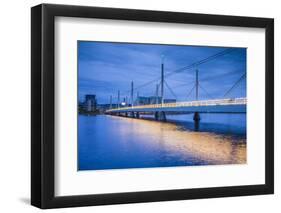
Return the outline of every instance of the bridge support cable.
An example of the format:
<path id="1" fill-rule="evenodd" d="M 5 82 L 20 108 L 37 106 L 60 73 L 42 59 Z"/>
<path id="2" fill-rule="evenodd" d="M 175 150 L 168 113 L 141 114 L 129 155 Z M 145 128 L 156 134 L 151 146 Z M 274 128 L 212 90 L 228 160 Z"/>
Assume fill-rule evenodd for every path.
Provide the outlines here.
<path id="1" fill-rule="evenodd" d="M 164 81 L 165 84 L 173 96 L 177 99 L 177 97 L 175 93 L 173 92 L 172 88 L 168 85 L 167 81 Z"/>
<path id="2" fill-rule="evenodd" d="M 227 92 L 222 96 L 225 97 L 233 91 L 238 85 L 246 76 L 246 71 L 233 85 L 228 91 L 227 89 Z"/>
<path id="3" fill-rule="evenodd" d="M 210 94 L 201 84 L 200 82 L 199 86 L 207 95 L 209 98 L 214 99 L 212 95 L 210 95 Z"/>
<path id="4" fill-rule="evenodd" d="M 239 73 L 243 74 L 245 72 L 243 68 L 243 70 L 239 69 L 234 69 L 234 70 L 226 72 L 227 73 L 222 73 L 214 75 L 212 74 L 213 75 L 202 77 L 201 75 L 200 81 L 205 81 L 203 82 L 209 81 L 221 79 L 225 77 L 229 77 L 227 76 Z"/>
<path id="5" fill-rule="evenodd" d="M 195 82 L 193 80 L 187 83 L 185 83 L 178 85 L 174 86 L 173 88 L 174 90 L 178 88 L 187 86 Z"/>
<path id="6" fill-rule="evenodd" d="M 187 96 L 187 98 L 190 96 L 195 88 L 196 85 L 194 83 L 194 85 L 188 93 Z"/>
<path id="7" fill-rule="evenodd" d="M 201 60 L 193 63 L 189 65 L 176 70 L 170 72 L 165 75 L 165 77 L 167 77 L 177 73 L 183 72 L 183 71 L 191 69 L 200 65 L 208 62 L 222 56 L 230 53 L 234 51 L 235 50 L 237 49 L 235 48 L 229 48 L 227 49 L 222 51 L 218 53 Z"/>
<path id="8" fill-rule="evenodd" d="M 201 60 L 193 63 L 187 66 L 181 68 L 170 72 L 165 75 L 163 75 L 163 78 L 169 77 L 170 76 L 184 71 L 187 70 L 191 69 L 195 67 L 203 64 L 222 56 L 230 53 L 236 50 L 236 48 L 229 48 L 227 49 L 215 54 Z M 153 79 L 152 80 L 140 85 L 139 86 L 135 88 L 135 90 L 139 90 L 139 89 L 152 84 L 160 79 L 161 81 L 161 77 L 159 78 L 160 77 Z M 162 68 L 162 63 L 163 65 L 163 70 L 164 68 L 163 60 L 162 59 L 161 70 Z M 129 92 L 130 90 L 126 91 Z"/>

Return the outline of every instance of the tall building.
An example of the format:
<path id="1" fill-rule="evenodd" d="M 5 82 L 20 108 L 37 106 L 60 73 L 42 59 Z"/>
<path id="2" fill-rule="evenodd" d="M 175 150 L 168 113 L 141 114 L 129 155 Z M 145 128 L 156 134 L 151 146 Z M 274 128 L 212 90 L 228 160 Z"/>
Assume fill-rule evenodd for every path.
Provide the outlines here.
<path id="1" fill-rule="evenodd" d="M 86 111 L 91 112 L 96 111 L 97 108 L 97 104 L 96 95 L 86 95 L 85 98 L 85 107 Z"/>

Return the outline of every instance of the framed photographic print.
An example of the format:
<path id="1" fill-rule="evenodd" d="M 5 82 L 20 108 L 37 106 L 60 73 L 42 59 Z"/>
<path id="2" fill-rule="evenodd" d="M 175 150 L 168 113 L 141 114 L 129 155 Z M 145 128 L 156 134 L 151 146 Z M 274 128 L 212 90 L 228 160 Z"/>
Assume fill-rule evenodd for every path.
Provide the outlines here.
<path id="1" fill-rule="evenodd" d="M 274 154 L 273 150 L 274 128 L 274 19 L 170 12 L 43 4 L 31 8 L 32 69 L 32 83 L 31 198 L 32 205 L 42 208 L 51 208 L 145 202 L 249 195 L 272 194 L 274 190 Z"/>

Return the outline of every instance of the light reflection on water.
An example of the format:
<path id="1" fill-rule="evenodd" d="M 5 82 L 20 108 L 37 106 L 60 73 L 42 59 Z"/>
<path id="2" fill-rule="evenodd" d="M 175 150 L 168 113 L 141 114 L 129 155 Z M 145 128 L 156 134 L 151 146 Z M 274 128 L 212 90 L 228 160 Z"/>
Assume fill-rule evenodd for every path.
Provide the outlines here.
<path id="1" fill-rule="evenodd" d="M 170 116 L 170 122 L 161 122 L 150 120 L 100 115 L 98 116 L 79 116 L 78 169 L 81 170 L 106 169 L 135 168 L 175 166 L 207 165 L 230 164 L 239 164 L 246 163 L 246 125 L 241 125 L 247 121 L 243 118 L 237 118 L 239 125 L 235 122 L 226 126 L 223 122 L 232 123 L 223 118 L 215 124 L 213 123 L 208 123 L 208 117 L 203 118 L 206 122 L 202 121 L 198 132 L 192 130 L 193 122 L 189 122 L 189 116 Z M 236 121 L 232 117 L 231 121 Z"/>

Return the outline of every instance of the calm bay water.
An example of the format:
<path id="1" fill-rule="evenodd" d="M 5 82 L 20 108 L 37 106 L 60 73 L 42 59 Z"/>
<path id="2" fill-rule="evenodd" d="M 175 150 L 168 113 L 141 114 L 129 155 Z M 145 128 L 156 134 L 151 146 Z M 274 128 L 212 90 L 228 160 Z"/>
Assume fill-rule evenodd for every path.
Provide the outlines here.
<path id="1" fill-rule="evenodd" d="M 79 115 L 78 132 L 78 170 L 90 170 L 111 169 L 134 168 L 160 167 L 175 166 L 211 165 L 226 164 L 241 164 L 246 163 L 246 114 L 202 114 L 198 132 L 194 128 L 194 124 L 192 118 L 192 113 L 188 115 L 167 115 L 167 122 L 160 122 L 152 120 L 148 115 L 146 119 L 135 119 L 105 115 L 89 116 Z"/>

